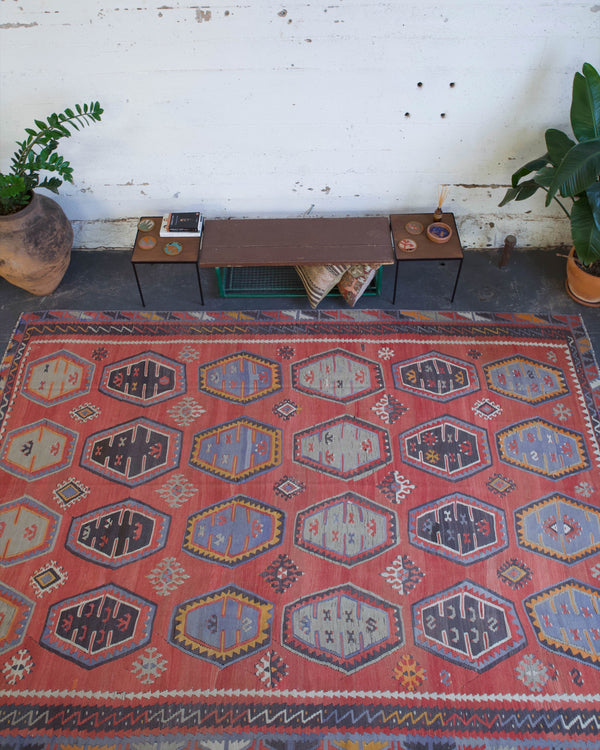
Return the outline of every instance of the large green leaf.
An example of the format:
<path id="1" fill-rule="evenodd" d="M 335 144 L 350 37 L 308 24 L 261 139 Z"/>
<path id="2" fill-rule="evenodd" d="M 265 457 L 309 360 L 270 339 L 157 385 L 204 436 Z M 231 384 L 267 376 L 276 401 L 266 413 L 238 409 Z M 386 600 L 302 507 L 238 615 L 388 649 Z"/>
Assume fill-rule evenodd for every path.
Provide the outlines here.
<path id="1" fill-rule="evenodd" d="M 569 150 L 577 144 L 564 132 L 550 127 L 545 134 L 545 139 L 550 162 L 556 167 L 560 164 Z"/>
<path id="2" fill-rule="evenodd" d="M 592 65 L 585 63 L 582 69 L 584 74 L 576 73 L 573 80 L 572 101 L 570 115 L 572 129 L 578 141 L 583 142 L 600 137 L 600 76 Z"/>
<path id="3" fill-rule="evenodd" d="M 536 172 L 546 166 L 549 161 L 549 154 L 547 153 L 543 156 L 535 159 L 527 163 L 515 172 L 512 176 L 511 181 L 512 187 L 517 187 L 520 179 L 532 172 Z"/>
<path id="4" fill-rule="evenodd" d="M 596 225 L 591 208 L 586 196 L 584 194 L 574 202 L 571 212 L 571 232 L 576 254 L 580 261 L 586 266 L 600 259 L 600 231 Z"/>
<path id="5" fill-rule="evenodd" d="M 500 208 L 513 200 L 520 201 L 525 200 L 532 196 L 539 188 L 540 186 L 536 181 L 532 179 L 519 184 L 515 187 L 512 187 L 508 189 L 502 201 L 498 204 Z"/>
<path id="6" fill-rule="evenodd" d="M 557 169 L 546 200 L 548 206 L 556 193 L 559 189 L 562 195 L 571 197 L 583 192 L 596 182 L 600 173 L 600 137 L 596 139 L 577 144 L 567 154 Z"/>
<path id="7" fill-rule="evenodd" d="M 597 182 L 585 192 L 593 215 L 594 220 L 599 231 L 600 231 L 600 182 Z"/>

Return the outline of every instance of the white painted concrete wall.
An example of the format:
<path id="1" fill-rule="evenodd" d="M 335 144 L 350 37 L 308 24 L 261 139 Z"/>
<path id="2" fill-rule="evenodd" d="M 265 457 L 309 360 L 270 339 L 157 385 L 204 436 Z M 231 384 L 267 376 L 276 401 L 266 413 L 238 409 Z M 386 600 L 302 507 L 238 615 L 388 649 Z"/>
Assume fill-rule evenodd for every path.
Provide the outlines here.
<path id="1" fill-rule="evenodd" d="M 559 211 L 543 209 L 543 200 L 497 208 L 513 170 L 524 161 L 544 153 L 543 132 L 549 125 L 567 129 L 572 76 L 586 60 L 600 68 L 600 5 L 598 0 L 445 0 L 331 0 L 324 2 L 215 0 L 205 6 L 182 0 L 0 0 L 0 167 L 6 169 L 16 141 L 33 119 L 81 101 L 100 100 L 105 109 L 104 121 L 66 141 L 62 152 L 75 169 L 75 184 L 64 186 L 58 199 L 75 226 L 77 247 L 125 247 L 133 241 L 137 216 L 198 208 L 208 217 L 270 217 L 335 216 L 433 210 L 441 183 L 451 186 L 445 208 L 455 211 L 465 247 L 501 246 L 507 233 L 516 234 L 519 246 L 549 246 L 569 241 L 568 224 Z"/>

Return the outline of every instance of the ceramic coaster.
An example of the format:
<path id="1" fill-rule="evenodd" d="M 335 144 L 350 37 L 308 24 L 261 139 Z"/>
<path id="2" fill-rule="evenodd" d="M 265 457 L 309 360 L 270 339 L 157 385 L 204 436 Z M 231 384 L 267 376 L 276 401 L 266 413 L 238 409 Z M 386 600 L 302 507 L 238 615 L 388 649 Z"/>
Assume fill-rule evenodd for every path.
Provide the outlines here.
<path id="1" fill-rule="evenodd" d="M 139 248 L 143 250 L 150 250 L 156 246 L 156 239 L 151 236 L 144 236 L 139 239 L 138 244 Z"/>
<path id="2" fill-rule="evenodd" d="M 164 246 L 164 252 L 168 255 L 173 256 L 177 255 L 181 253 L 183 249 L 181 243 L 177 242 L 171 242 Z"/>
<path id="3" fill-rule="evenodd" d="M 151 231 L 154 227 L 154 221 L 151 219 L 143 219 L 138 222 L 138 229 L 141 231 Z"/>
<path id="4" fill-rule="evenodd" d="M 406 223 L 404 227 L 407 233 L 413 235 L 417 235 L 422 233 L 424 228 L 423 224 L 417 221 L 411 221 Z"/>
<path id="5" fill-rule="evenodd" d="M 446 224 L 442 222 L 437 222 L 430 224 L 427 228 L 427 237 L 432 241 L 440 244 L 448 241 L 452 234 L 452 229 Z"/>
<path id="6" fill-rule="evenodd" d="M 409 252 L 414 252 L 417 248 L 417 244 L 414 240 L 408 239 L 398 240 L 398 247 L 401 251 L 411 253 Z"/>

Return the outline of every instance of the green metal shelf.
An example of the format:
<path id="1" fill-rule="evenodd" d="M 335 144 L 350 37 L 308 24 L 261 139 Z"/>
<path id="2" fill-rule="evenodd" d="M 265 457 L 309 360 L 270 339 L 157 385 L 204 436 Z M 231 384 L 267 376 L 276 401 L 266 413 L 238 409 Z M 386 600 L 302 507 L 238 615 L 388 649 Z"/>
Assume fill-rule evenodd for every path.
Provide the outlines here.
<path id="1" fill-rule="evenodd" d="M 246 266 L 242 267 L 215 267 L 220 297 L 268 297 L 291 296 L 305 296 L 306 293 L 294 266 Z M 380 267 L 364 293 L 369 296 L 376 296 L 380 294 L 382 268 Z M 339 291 L 334 287 L 330 294 L 339 295 Z"/>

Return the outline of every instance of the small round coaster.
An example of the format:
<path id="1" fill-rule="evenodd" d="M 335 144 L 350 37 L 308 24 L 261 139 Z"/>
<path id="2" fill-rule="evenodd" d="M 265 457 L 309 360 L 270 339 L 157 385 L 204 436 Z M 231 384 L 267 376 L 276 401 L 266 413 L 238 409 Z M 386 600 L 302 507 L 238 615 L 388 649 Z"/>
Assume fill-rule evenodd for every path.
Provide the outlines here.
<path id="1" fill-rule="evenodd" d="M 407 233 L 413 235 L 417 235 L 422 233 L 424 228 L 423 224 L 417 221 L 411 221 L 406 223 L 404 227 Z"/>
<path id="2" fill-rule="evenodd" d="M 409 253 L 414 252 L 417 248 L 417 244 L 414 240 L 408 239 L 398 240 L 398 247 L 401 251 Z"/>
<path id="3" fill-rule="evenodd" d="M 154 228 L 155 222 L 151 219 L 143 219 L 138 222 L 138 229 L 141 231 L 150 231 Z"/>
<path id="4" fill-rule="evenodd" d="M 156 239 L 151 236 L 144 236 L 139 239 L 138 245 L 140 249 L 145 250 L 153 249 L 156 245 Z"/>
<path id="5" fill-rule="evenodd" d="M 181 243 L 177 242 L 171 242 L 164 246 L 164 252 L 168 255 L 173 256 L 177 255 L 181 253 L 183 249 Z"/>
<path id="6" fill-rule="evenodd" d="M 450 238 L 452 234 L 452 230 L 449 225 L 442 222 L 436 222 L 431 224 L 427 228 L 427 237 L 432 241 L 439 244 L 447 242 Z"/>

